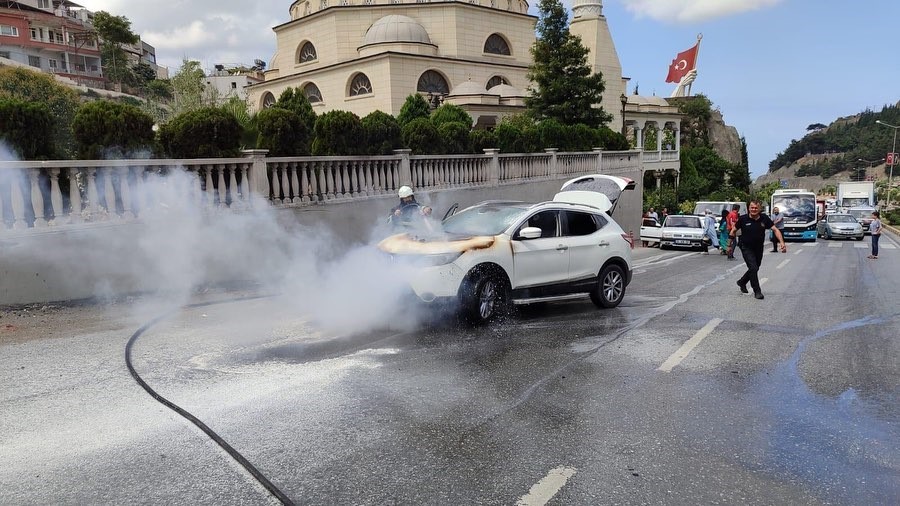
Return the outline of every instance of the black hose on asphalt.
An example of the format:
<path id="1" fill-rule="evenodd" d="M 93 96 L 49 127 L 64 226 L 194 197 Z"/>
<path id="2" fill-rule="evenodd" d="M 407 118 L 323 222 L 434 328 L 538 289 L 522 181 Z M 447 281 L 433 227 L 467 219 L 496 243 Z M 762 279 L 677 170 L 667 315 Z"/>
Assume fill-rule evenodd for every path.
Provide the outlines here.
<path id="1" fill-rule="evenodd" d="M 187 411 L 162 396 L 151 387 L 142 379 L 133 366 L 132 361 L 132 348 L 137 339 L 147 330 L 172 314 L 173 311 L 156 318 L 139 328 L 131 337 L 125 347 L 125 361 L 130 373 L 140 386 L 159 402 L 177 413 L 192 423 L 205 433 L 224 450 L 246 469 L 263 487 L 283 504 L 293 506 L 294 502 L 272 483 L 254 466 L 215 432 L 200 420 Z M 185 306 L 181 309 L 201 307 L 227 302 L 254 299 L 263 297 L 245 297 L 221 301 L 193 304 Z"/>

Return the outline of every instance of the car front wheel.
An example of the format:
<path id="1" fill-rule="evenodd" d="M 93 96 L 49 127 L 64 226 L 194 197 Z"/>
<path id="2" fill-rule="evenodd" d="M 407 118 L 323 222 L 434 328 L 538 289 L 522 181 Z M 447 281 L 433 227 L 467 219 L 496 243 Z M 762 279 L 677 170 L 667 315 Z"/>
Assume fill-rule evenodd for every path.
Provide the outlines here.
<path id="1" fill-rule="evenodd" d="M 498 317 L 506 310 L 509 298 L 507 286 L 502 276 L 491 272 L 483 272 L 473 275 L 467 283 L 462 295 L 463 310 L 471 322 L 479 324 L 490 322 Z"/>
<path id="2" fill-rule="evenodd" d="M 619 305 L 624 296 L 626 286 L 625 283 L 625 275 L 623 270 L 619 265 L 612 264 L 607 266 L 601 271 L 597 286 L 590 294 L 591 299 L 594 304 L 601 308 L 613 308 Z"/>

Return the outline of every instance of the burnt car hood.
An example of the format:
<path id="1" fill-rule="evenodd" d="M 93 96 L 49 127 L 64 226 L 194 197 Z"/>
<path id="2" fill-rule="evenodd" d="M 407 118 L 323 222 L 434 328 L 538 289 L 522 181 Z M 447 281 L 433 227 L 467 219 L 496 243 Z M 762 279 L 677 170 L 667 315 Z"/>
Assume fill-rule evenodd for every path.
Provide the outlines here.
<path id="1" fill-rule="evenodd" d="M 417 254 L 426 255 L 463 252 L 471 250 L 488 248 L 493 245 L 496 240 L 494 236 L 474 236 L 470 237 L 424 240 L 416 238 L 408 234 L 397 234 L 382 240 L 377 247 L 382 251 L 392 254 Z"/>
<path id="2" fill-rule="evenodd" d="M 589 205 L 611 214 L 624 191 L 634 189 L 636 185 L 635 181 L 624 177 L 596 174 L 591 174 L 577 177 L 565 182 L 558 193 L 554 196 L 554 201 Z"/>

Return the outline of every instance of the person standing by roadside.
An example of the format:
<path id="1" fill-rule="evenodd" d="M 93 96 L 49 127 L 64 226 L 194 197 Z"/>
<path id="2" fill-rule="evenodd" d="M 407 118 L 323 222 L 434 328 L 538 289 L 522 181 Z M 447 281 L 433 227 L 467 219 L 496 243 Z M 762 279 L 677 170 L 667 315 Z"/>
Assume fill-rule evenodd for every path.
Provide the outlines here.
<path id="1" fill-rule="evenodd" d="M 784 217 L 782 213 L 781 214 L 777 206 L 773 208 L 773 213 L 771 219 L 775 225 L 779 232 L 781 232 L 783 238 L 784 221 Z M 774 232 L 772 232 L 771 235 L 772 248 L 771 252 L 777 252 L 777 247 L 776 238 Z"/>
<path id="2" fill-rule="evenodd" d="M 708 246 L 712 246 L 717 249 L 719 249 L 719 243 L 715 228 L 715 220 L 711 210 L 706 209 L 703 217 L 701 218 L 704 229 L 704 233 L 702 254 L 708 254 Z M 709 245 L 706 244 L 708 238 Z"/>
<path id="3" fill-rule="evenodd" d="M 728 219 L 729 212 L 727 209 L 723 209 L 721 214 L 718 231 L 719 230 L 720 255 L 728 255 L 728 242 L 729 231 L 727 219 Z"/>
<path id="4" fill-rule="evenodd" d="M 650 207 L 648 212 L 650 217 L 651 217 L 656 220 L 659 221 L 659 217 L 653 207 Z"/>
<path id="5" fill-rule="evenodd" d="M 667 208 L 664 207 L 661 212 L 660 217 L 663 221 L 668 214 L 667 209 Z"/>
<path id="6" fill-rule="evenodd" d="M 758 276 L 758 271 L 762 261 L 765 244 L 766 231 L 770 230 L 776 235 L 782 252 L 786 253 L 786 246 L 783 237 L 770 218 L 760 212 L 761 206 L 758 201 L 750 201 L 748 209 L 748 214 L 740 216 L 730 232 L 730 238 L 735 238 L 740 231 L 740 247 L 747 269 L 743 276 L 736 282 L 742 293 L 748 293 L 747 285 L 748 281 L 753 289 L 755 299 L 764 299 L 760 286 Z"/>
<path id="7" fill-rule="evenodd" d="M 871 239 L 871 249 L 872 253 L 866 258 L 873 259 L 877 259 L 879 246 L 878 245 L 883 228 L 883 226 L 880 220 L 880 212 L 876 210 L 872 213 L 873 219 L 870 225 Z"/>
<path id="8" fill-rule="evenodd" d="M 728 214 L 726 222 L 729 233 L 729 237 L 727 255 L 727 260 L 735 260 L 734 253 L 736 246 L 736 238 L 731 234 L 739 217 L 739 213 L 738 212 L 740 208 L 739 204 L 734 204 L 731 211 Z"/>

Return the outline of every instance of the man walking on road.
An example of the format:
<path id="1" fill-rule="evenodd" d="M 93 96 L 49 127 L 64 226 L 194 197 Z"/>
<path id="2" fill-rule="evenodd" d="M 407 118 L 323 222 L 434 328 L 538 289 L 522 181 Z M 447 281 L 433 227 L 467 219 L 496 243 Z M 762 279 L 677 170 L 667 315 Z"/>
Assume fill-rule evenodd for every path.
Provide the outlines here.
<path id="1" fill-rule="evenodd" d="M 734 227 L 730 231 L 730 238 L 734 239 L 740 232 L 740 241 L 739 246 L 748 271 L 736 282 L 742 293 L 748 293 L 747 286 L 748 281 L 753 289 L 755 299 L 764 299 L 760 286 L 758 276 L 758 270 L 761 265 L 765 244 L 766 230 L 771 230 L 778 240 L 781 252 L 786 253 L 786 245 L 782 235 L 773 222 L 768 216 L 760 212 L 761 207 L 759 201 L 751 201 L 748 210 L 748 214 L 739 217 Z"/>
<path id="2" fill-rule="evenodd" d="M 778 207 L 774 207 L 773 214 L 771 218 L 777 229 L 783 234 L 784 224 L 784 220 L 783 216 L 780 212 Z M 776 243 L 776 237 L 773 231 L 771 234 L 772 249 L 771 252 L 777 252 Z"/>
<path id="3" fill-rule="evenodd" d="M 726 220 L 727 226 L 726 230 L 730 236 L 729 237 L 727 249 L 727 260 L 735 260 L 734 255 L 734 251 L 736 247 L 736 240 L 732 231 L 739 217 L 738 211 L 741 207 L 737 204 L 734 204 L 731 211 L 729 212 Z"/>

